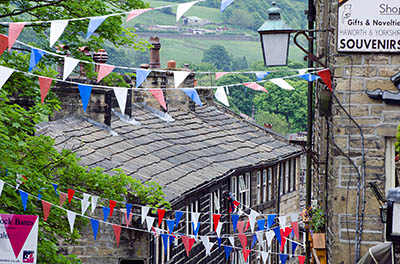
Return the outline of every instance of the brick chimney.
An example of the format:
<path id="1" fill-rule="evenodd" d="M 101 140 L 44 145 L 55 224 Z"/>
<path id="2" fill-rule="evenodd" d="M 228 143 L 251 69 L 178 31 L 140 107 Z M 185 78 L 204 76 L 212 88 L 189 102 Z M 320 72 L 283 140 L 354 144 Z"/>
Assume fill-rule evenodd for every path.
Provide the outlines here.
<path id="1" fill-rule="evenodd" d="M 93 54 L 93 58 L 94 62 L 96 62 L 95 68 L 95 72 L 99 72 L 100 65 L 98 64 L 105 64 L 107 62 L 108 58 L 108 53 L 103 49 L 99 49 L 98 51 Z"/>
<path id="2" fill-rule="evenodd" d="M 150 68 L 153 69 L 157 69 L 161 68 L 160 59 L 160 51 L 161 47 L 160 40 L 158 36 L 153 36 L 155 37 L 150 37 L 150 39 L 149 41 L 152 46 L 152 48 L 150 50 Z"/>

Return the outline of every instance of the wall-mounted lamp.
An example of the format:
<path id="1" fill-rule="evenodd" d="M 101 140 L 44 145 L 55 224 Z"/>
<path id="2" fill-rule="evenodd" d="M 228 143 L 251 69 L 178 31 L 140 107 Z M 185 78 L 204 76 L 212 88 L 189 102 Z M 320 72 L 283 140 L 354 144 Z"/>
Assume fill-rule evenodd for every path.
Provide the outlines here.
<path id="1" fill-rule="evenodd" d="M 369 189 L 370 187 L 375 196 L 377 200 L 380 205 L 380 211 L 381 221 L 382 223 L 386 223 L 387 221 L 387 201 L 384 197 L 381 191 L 377 186 L 377 182 L 375 181 L 373 181 L 368 184 Z"/>
<path id="2" fill-rule="evenodd" d="M 400 220 L 399 222 L 400 216 L 400 188 L 392 188 L 394 189 L 389 189 L 387 199 L 387 216 L 386 235 L 386 239 L 389 241 L 393 241 L 400 242 Z"/>

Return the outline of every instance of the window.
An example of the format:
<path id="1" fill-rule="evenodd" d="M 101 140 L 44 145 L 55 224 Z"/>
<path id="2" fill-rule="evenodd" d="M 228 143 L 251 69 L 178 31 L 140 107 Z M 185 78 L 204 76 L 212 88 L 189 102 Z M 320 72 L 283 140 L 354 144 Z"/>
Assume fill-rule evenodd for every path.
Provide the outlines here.
<path id="1" fill-rule="evenodd" d="M 284 165 L 283 167 L 284 163 L 282 161 L 279 165 L 279 193 L 281 196 L 284 192 L 283 190 L 284 188 L 283 189 L 284 182 Z"/>
<path id="2" fill-rule="evenodd" d="M 192 217 L 191 212 L 199 212 L 199 201 L 197 200 L 193 202 L 188 206 L 186 206 L 187 219 L 186 224 L 186 234 L 188 235 L 192 235 L 193 233 L 192 221 Z M 199 220 L 200 222 L 200 217 Z"/>
<path id="3" fill-rule="evenodd" d="M 257 204 L 259 204 L 263 201 L 262 197 L 262 193 L 261 190 L 262 192 L 261 185 L 262 187 L 261 176 L 261 172 L 259 171 L 257 171 Z"/>
<path id="4" fill-rule="evenodd" d="M 291 165 L 290 174 L 290 191 L 295 191 L 296 189 L 296 176 L 297 172 L 296 163 L 296 159 L 292 159 L 290 165 Z"/>
<path id="5" fill-rule="evenodd" d="M 289 160 L 285 162 L 285 178 L 284 193 L 288 193 L 290 190 L 289 191 L 290 180 L 289 176 L 290 172 L 290 160 Z"/>
<path id="6" fill-rule="evenodd" d="M 385 153 L 385 172 L 386 180 L 385 187 L 386 195 L 390 188 L 394 188 L 398 186 L 399 186 L 399 172 L 396 168 L 395 155 L 396 157 L 395 146 L 396 138 L 386 138 L 385 143 L 386 150 Z"/>
<path id="7" fill-rule="evenodd" d="M 263 201 L 266 202 L 268 198 L 269 201 L 268 194 L 269 196 L 268 187 L 267 188 L 268 184 L 267 171 L 265 168 L 263 171 L 263 180 L 262 178 L 263 186 L 262 188 L 263 192 Z"/>
<path id="8" fill-rule="evenodd" d="M 231 179 L 231 192 L 234 198 L 234 199 L 238 199 L 237 194 L 237 177 L 235 176 L 234 175 Z"/>
<path id="9" fill-rule="evenodd" d="M 273 198 L 273 183 L 274 183 L 272 178 L 273 176 L 273 168 L 268 168 L 267 180 L 268 182 L 268 200 L 272 200 Z"/>
<path id="10" fill-rule="evenodd" d="M 214 231 L 213 220 L 212 214 L 219 214 L 220 212 L 220 191 L 219 189 L 210 193 L 210 231 L 212 232 Z"/>
<path id="11" fill-rule="evenodd" d="M 250 206 L 250 173 L 246 173 L 245 175 L 240 175 L 239 178 L 239 199 L 238 199 L 241 204 L 241 208 L 248 207 Z"/>

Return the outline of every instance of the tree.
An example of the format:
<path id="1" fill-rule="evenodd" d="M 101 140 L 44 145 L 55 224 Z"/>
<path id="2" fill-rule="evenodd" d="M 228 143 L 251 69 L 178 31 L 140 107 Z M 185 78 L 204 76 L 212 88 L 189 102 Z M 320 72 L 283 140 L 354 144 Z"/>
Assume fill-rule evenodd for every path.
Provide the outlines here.
<path id="1" fill-rule="evenodd" d="M 247 60 L 245 56 L 241 57 L 235 57 L 233 58 L 231 70 L 233 71 L 242 70 L 248 69 L 249 66 Z"/>
<path id="2" fill-rule="evenodd" d="M 231 66 L 232 59 L 230 55 L 223 46 L 218 44 L 219 45 L 212 45 L 208 50 L 204 51 L 203 56 L 202 62 L 206 62 L 210 63 L 214 65 L 220 70 L 229 71 Z"/>
<path id="3" fill-rule="evenodd" d="M 288 123 L 285 117 L 279 114 L 272 113 L 266 112 L 260 112 L 255 115 L 256 123 L 264 127 L 264 124 L 272 125 L 272 130 L 279 134 L 283 135 L 287 135 L 290 131 L 290 128 Z"/>
<path id="4" fill-rule="evenodd" d="M 254 20 L 250 12 L 245 8 L 246 9 L 234 9 L 231 16 L 229 17 L 228 22 L 231 24 L 239 26 L 245 28 L 251 28 L 254 22 Z"/>

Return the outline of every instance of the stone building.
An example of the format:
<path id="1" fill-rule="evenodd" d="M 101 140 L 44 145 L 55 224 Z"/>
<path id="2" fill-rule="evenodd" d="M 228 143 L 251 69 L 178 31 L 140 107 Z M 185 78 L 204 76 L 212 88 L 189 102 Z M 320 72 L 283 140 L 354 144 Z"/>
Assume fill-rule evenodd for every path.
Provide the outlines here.
<path id="1" fill-rule="evenodd" d="M 353 263 L 371 247 L 385 240 L 385 228 L 381 221 L 379 204 L 368 184 L 374 182 L 383 193 L 399 184 L 398 177 L 395 168 L 395 146 L 397 127 L 400 122 L 400 109 L 396 96 L 399 91 L 390 78 L 400 71 L 400 54 L 382 50 L 373 52 L 365 47 L 353 47 L 353 41 L 366 32 L 367 20 L 357 19 L 360 31 L 343 31 L 343 25 L 350 26 L 358 16 L 368 16 L 374 9 L 369 5 L 379 5 L 376 1 L 368 2 L 355 0 L 316 0 L 316 29 L 333 29 L 332 32 L 317 33 L 317 54 L 331 69 L 333 77 L 333 93 L 329 92 L 324 84 L 318 85 L 316 91 L 317 100 L 314 129 L 314 148 L 315 172 L 313 182 L 313 194 L 319 206 L 327 212 L 327 243 L 329 263 Z M 347 41 L 340 41 L 340 34 L 349 34 L 353 34 Z M 384 36 L 375 38 L 371 43 L 383 43 Z M 343 43 L 350 43 L 348 52 L 342 52 L 338 49 L 345 49 Z M 386 19 L 376 13 L 377 19 Z M 343 8 L 350 13 L 344 13 Z"/>

